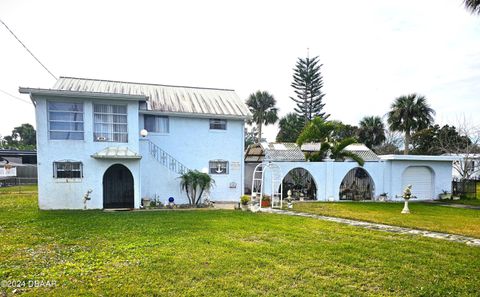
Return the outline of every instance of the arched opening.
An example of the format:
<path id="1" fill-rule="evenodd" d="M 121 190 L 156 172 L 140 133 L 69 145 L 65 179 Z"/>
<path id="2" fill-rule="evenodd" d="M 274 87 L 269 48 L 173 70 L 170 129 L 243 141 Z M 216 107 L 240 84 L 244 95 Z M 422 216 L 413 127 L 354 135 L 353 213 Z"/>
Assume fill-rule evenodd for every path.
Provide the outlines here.
<path id="1" fill-rule="evenodd" d="M 291 170 L 285 176 L 282 181 L 283 187 L 283 198 L 286 198 L 290 189 L 292 194 L 292 198 L 298 200 L 317 200 L 317 187 L 315 181 L 313 177 L 308 170 L 299 167 Z"/>
<path id="2" fill-rule="evenodd" d="M 129 169 L 123 165 L 119 164 L 114 164 L 107 169 L 104 174 L 103 179 L 103 208 L 134 208 L 134 181 L 133 176 Z"/>
<path id="3" fill-rule="evenodd" d="M 355 201 L 364 200 L 372 200 L 374 196 L 375 189 L 375 185 L 373 180 L 366 170 L 359 167 L 357 167 L 352 169 L 346 174 L 341 183 L 340 187 L 339 196 L 340 200 L 351 200 Z"/>

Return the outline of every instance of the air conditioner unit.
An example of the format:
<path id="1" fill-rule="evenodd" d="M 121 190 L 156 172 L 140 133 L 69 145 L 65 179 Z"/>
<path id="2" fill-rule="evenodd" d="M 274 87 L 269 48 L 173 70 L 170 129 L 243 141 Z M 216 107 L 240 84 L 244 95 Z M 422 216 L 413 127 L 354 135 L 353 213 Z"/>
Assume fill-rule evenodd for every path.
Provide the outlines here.
<path id="1" fill-rule="evenodd" d="M 95 140 L 100 141 L 106 141 L 106 137 L 100 136 L 99 136 L 95 138 L 97 139 Z"/>

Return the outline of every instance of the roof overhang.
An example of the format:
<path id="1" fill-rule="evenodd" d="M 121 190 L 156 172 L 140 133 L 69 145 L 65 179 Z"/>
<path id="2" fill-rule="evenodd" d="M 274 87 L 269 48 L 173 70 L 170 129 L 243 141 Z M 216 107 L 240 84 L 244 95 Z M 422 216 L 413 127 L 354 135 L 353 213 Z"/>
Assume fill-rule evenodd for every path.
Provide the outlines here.
<path id="1" fill-rule="evenodd" d="M 252 116 L 248 115 L 243 115 L 241 116 L 237 115 L 215 114 L 202 113 L 182 112 L 171 112 L 167 111 L 149 110 L 140 110 L 139 112 L 140 114 L 155 115 L 173 116 L 177 117 L 196 118 L 215 118 L 222 119 L 243 120 L 247 120 Z"/>
<path id="2" fill-rule="evenodd" d="M 127 147 L 108 147 L 90 156 L 93 158 L 96 159 L 141 159 L 142 157 L 137 153 L 131 150 Z"/>
<path id="3" fill-rule="evenodd" d="M 454 156 L 441 156 L 421 155 L 381 155 L 379 156 L 381 160 L 390 161 L 426 161 L 445 162 L 452 162 L 461 159 L 461 158 Z"/>
<path id="4" fill-rule="evenodd" d="M 90 92 L 82 91 L 73 91 L 50 89 L 32 88 L 28 88 L 20 87 L 18 91 L 22 94 L 29 94 L 32 96 L 40 96 L 76 98 L 104 99 L 124 100 L 129 101 L 146 101 L 148 98 L 148 96 L 142 95 L 133 95 L 113 93 Z"/>

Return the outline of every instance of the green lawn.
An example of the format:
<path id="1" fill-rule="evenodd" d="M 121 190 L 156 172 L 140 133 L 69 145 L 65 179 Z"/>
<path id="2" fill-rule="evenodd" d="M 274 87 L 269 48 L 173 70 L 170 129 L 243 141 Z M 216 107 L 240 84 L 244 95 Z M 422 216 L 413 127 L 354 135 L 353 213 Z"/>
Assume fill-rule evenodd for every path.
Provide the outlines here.
<path id="1" fill-rule="evenodd" d="M 150 296 L 154 295 L 247 296 L 265 295 L 274 296 L 326 295 L 385 296 L 415 295 L 428 296 L 478 296 L 480 285 L 480 248 L 446 241 L 375 231 L 307 218 L 217 210 L 142 212 L 62 211 L 38 211 L 35 195 L 0 195 L 0 280 L 21 280 L 56 281 L 56 288 L 20 288 L 17 292 L 29 296 L 52 295 L 99 296 Z M 10 295 L 12 288 L 0 288 L 0 297 L 2 293 Z"/>
<path id="2" fill-rule="evenodd" d="M 21 185 L 23 186 L 7 187 L 0 187 L 0 195 L 3 194 L 9 194 L 28 193 L 32 193 L 37 192 L 37 186 L 35 185 Z"/>
<path id="3" fill-rule="evenodd" d="M 294 204 L 294 211 L 305 212 L 338 217 L 355 219 L 372 222 L 436 231 L 465 235 L 480 238 L 480 210 L 459 209 L 426 203 L 409 203 L 411 214 L 401 214 L 403 207 L 403 203 L 386 203 L 364 202 L 342 202 L 338 203 L 324 202 L 315 202 L 311 203 L 300 203 Z"/>
<path id="4" fill-rule="evenodd" d="M 480 199 L 461 199 L 459 200 L 442 200 L 441 202 L 449 203 L 454 204 L 472 205 L 473 206 L 480 206 Z"/>

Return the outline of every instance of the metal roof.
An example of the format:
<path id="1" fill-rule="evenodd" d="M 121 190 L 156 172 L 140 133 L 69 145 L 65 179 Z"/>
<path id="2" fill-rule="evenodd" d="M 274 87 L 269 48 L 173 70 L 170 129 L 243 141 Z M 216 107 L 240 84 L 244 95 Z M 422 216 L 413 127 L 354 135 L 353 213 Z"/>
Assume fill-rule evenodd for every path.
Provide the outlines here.
<path id="1" fill-rule="evenodd" d="M 93 158 L 98 159 L 141 159 L 141 156 L 127 147 L 108 147 L 90 156 Z"/>
<path id="2" fill-rule="evenodd" d="M 248 162 L 276 161 L 306 161 L 304 154 L 300 149 L 295 143 L 265 143 L 250 145 L 247 149 L 245 155 L 245 161 Z"/>
<path id="3" fill-rule="evenodd" d="M 140 83 L 106 80 L 81 78 L 67 77 L 60 77 L 55 84 L 53 89 L 58 90 L 76 92 L 86 92 L 100 94 L 120 94 L 147 97 L 147 109 L 149 110 L 167 113 L 182 113 L 207 114 L 220 117 L 225 116 L 243 118 L 249 117 L 251 115 L 245 103 L 238 96 L 233 89 L 222 89 L 164 85 L 158 84 Z"/>
<path id="4" fill-rule="evenodd" d="M 363 160 L 367 162 L 372 161 L 380 161 L 380 159 L 373 151 L 363 144 L 352 144 L 348 146 L 344 149 L 344 150 L 352 152 L 361 157 Z"/>

